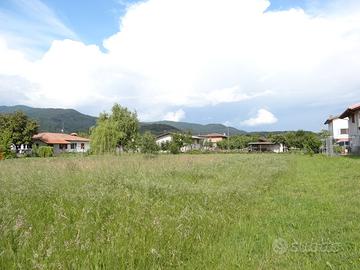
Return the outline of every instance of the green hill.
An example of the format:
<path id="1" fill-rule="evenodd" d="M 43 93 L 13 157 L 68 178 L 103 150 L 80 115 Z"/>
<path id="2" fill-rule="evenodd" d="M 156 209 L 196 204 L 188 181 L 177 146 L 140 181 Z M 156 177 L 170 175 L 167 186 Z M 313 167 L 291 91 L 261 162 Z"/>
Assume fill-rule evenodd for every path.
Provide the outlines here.
<path id="1" fill-rule="evenodd" d="M 78 132 L 88 132 L 91 126 L 95 125 L 96 121 L 96 117 L 91 116 L 83 114 L 73 109 L 67 109 L 45 108 L 34 108 L 26 106 L 20 105 L 14 106 L 0 106 L 0 113 L 11 113 L 17 111 L 21 111 L 25 113 L 28 117 L 35 120 L 39 123 L 40 127 L 40 131 L 59 132 L 63 129 L 65 133 Z"/>
<path id="2" fill-rule="evenodd" d="M 246 132 L 242 130 L 239 130 L 233 127 L 228 127 L 222 124 L 208 124 L 204 125 L 200 124 L 183 122 L 163 121 L 154 122 L 154 123 L 159 124 L 163 124 L 175 127 L 176 128 L 183 131 L 189 131 L 193 134 L 203 134 L 214 133 L 218 133 L 222 134 L 225 133 L 227 134 L 229 130 L 230 135 L 245 134 Z"/>
<path id="3" fill-rule="evenodd" d="M 95 125 L 97 118 L 89 115 L 83 114 L 73 109 L 43 108 L 36 108 L 20 105 L 14 106 L 0 106 L 0 113 L 11 113 L 17 111 L 22 111 L 30 118 L 36 120 L 40 126 L 40 131 L 55 132 L 62 132 L 62 128 L 65 133 L 78 132 L 89 132 L 89 128 Z M 225 125 L 219 124 L 209 124 L 205 125 L 183 122 L 160 121 L 156 122 L 140 122 L 140 132 L 143 133 L 148 130 L 155 135 L 158 135 L 167 132 L 181 132 L 179 131 L 187 132 L 189 131 L 193 134 L 224 133 L 228 134 L 228 129 Z M 231 127 L 229 129 L 231 135 L 242 134 L 247 132 Z"/>
<path id="4" fill-rule="evenodd" d="M 144 133 L 147 131 L 149 131 L 156 136 L 167 132 L 178 132 L 182 131 L 172 126 L 164 124 L 142 122 L 141 124 L 140 122 L 140 133 Z"/>

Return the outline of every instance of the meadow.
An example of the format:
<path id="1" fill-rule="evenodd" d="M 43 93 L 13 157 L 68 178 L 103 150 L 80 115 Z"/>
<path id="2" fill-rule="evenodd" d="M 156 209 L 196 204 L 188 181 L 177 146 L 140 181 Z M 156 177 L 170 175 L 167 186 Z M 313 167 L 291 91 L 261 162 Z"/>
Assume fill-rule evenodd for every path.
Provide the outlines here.
<path id="1" fill-rule="evenodd" d="M 320 156 L 261 154 L 209 154 L 205 155 L 169 155 L 149 156 L 139 155 L 37 158 L 0 161 L 0 269 L 249 269 L 360 269 L 360 159 Z"/>

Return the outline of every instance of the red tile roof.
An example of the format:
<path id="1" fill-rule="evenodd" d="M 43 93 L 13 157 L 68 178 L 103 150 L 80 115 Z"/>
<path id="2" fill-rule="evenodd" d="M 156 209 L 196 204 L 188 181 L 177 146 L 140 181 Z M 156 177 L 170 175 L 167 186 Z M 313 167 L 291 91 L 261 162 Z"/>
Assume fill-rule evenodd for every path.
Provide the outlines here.
<path id="1" fill-rule="evenodd" d="M 348 108 L 352 110 L 356 110 L 360 109 L 360 103 L 357 103 L 353 105 Z"/>
<path id="2" fill-rule="evenodd" d="M 50 133 L 44 132 L 46 133 L 40 133 L 33 136 L 33 140 L 39 140 L 45 143 L 50 144 L 69 144 L 72 142 L 89 142 L 90 140 L 86 138 L 84 138 L 77 136 L 60 133 Z"/>
<path id="3" fill-rule="evenodd" d="M 357 104 L 351 105 L 351 106 L 347 108 L 347 110 L 342 113 L 339 118 L 341 118 L 342 119 L 350 116 L 355 112 L 359 110 L 360 110 L 360 103 L 355 103 Z"/>

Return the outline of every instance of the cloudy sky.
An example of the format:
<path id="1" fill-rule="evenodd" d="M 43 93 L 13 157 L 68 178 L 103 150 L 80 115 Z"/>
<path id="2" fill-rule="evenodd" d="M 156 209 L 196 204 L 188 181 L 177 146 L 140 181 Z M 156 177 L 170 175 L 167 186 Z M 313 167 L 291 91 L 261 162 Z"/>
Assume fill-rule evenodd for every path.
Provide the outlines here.
<path id="1" fill-rule="evenodd" d="M 84 113 L 95 115 L 110 108 L 115 101 L 137 111 L 142 121 L 168 120 L 204 123 L 222 123 L 246 130 L 284 130 L 295 129 L 320 130 L 327 115 L 341 113 L 349 104 L 360 102 L 360 1 L 356 0 L 148 0 L 144 1 L 126 0 L 0 0 L 0 105 L 22 104 L 38 107 L 74 108 Z"/>

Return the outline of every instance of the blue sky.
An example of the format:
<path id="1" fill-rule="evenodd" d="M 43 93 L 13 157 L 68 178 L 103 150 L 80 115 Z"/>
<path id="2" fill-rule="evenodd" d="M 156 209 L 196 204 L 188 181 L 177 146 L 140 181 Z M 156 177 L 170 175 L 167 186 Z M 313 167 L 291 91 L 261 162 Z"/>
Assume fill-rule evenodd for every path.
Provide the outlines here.
<path id="1" fill-rule="evenodd" d="M 95 44 L 102 45 L 102 41 L 119 30 L 119 19 L 125 14 L 127 6 L 142 0 L 78 0 L 74 1 L 70 0 L 44 0 L 43 3 L 56 12 L 58 16 L 64 23 L 66 25 L 74 31 L 82 41 L 88 44 Z M 309 2 L 308 0 L 272 0 L 271 5 L 268 10 L 282 10 L 292 8 L 305 8 L 309 7 L 309 3 L 316 3 L 313 1 Z M 19 12 L 19 1 L 9 0 L 2 0 L 0 3 L 0 9 L 16 13 L 20 16 L 21 12 Z M 315 1 L 319 3 L 327 2 L 325 0 Z M 43 49 L 48 48 L 44 45 Z"/>
<path id="2" fill-rule="evenodd" d="M 358 76 L 360 53 L 360 1 L 324 0 L 269 0 L 223 0 L 149 0 L 145 1 L 107 0 L 78 1 L 62 0 L 1 0 L 0 5 L 0 69 L 0 103 L 6 105 L 23 104 L 32 106 L 74 108 L 86 113 L 95 115 L 104 110 L 108 110 L 115 101 L 137 111 L 142 120 L 151 121 L 163 119 L 204 123 L 224 123 L 246 130 L 276 130 L 299 129 L 320 130 L 327 115 L 339 113 L 349 105 L 358 102 L 357 98 L 360 93 L 360 80 Z M 59 98 L 60 93 L 67 98 Z"/>

